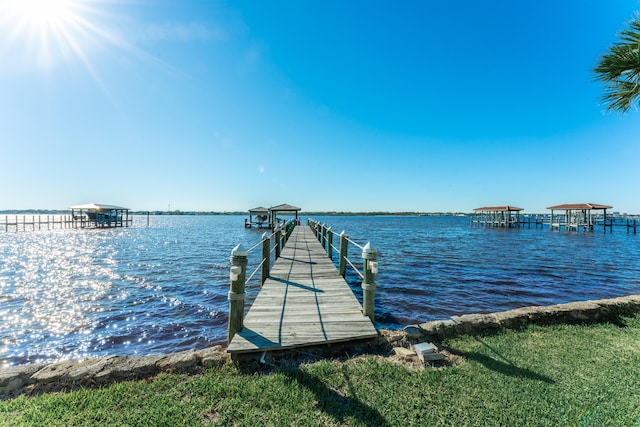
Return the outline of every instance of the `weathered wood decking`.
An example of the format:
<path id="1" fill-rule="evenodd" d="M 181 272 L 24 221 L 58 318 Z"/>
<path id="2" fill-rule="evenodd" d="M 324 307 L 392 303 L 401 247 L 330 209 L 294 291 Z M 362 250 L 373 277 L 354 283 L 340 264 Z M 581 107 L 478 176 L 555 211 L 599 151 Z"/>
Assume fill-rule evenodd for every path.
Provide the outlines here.
<path id="1" fill-rule="evenodd" d="M 293 231 L 280 256 L 271 270 L 269 279 L 267 279 L 244 320 L 244 328 L 234 336 L 227 349 L 229 353 L 245 353 L 348 341 L 376 337 L 377 333 L 370 319 L 362 314 L 360 304 L 345 281 L 340 275 L 309 227 L 299 225 Z"/>

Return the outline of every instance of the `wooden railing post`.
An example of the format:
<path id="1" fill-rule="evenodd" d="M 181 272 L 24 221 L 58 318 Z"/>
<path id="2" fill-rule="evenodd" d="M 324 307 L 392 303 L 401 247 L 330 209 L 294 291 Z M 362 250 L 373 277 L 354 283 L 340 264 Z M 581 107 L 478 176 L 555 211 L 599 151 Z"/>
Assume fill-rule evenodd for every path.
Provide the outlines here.
<path id="1" fill-rule="evenodd" d="M 281 245 L 281 253 L 287 241 L 287 233 L 286 226 L 282 231 L 281 240 L 282 238 Z"/>
<path id="2" fill-rule="evenodd" d="M 332 249 L 333 233 L 331 229 L 331 227 L 330 226 L 327 230 L 327 254 L 329 259 L 332 259 Z"/>
<path id="3" fill-rule="evenodd" d="M 285 247 L 286 243 L 288 240 L 288 226 L 289 225 L 285 224 L 282 229 L 282 233 L 281 238 L 282 239 L 281 250 Z"/>
<path id="4" fill-rule="evenodd" d="M 327 227 L 324 223 L 322 226 L 322 237 L 321 242 L 322 246 L 326 251 L 326 243 L 327 237 L 326 239 L 327 231 Z"/>
<path id="5" fill-rule="evenodd" d="M 348 236 L 343 230 L 340 235 L 340 250 L 339 248 L 340 253 L 339 258 L 339 271 L 340 275 L 344 278 L 346 277 L 346 268 L 347 262 L 346 262 L 348 254 Z"/>
<path id="6" fill-rule="evenodd" d="M 261 284 L 263 284 L 269 276 L 270 268 L 270 236 L 265 232 L 262 236 L 262 259 Z"/>
<path id="7" fill-rule="evenodd" d="M 229 306 L 228 335 L 228 343 L 230 343 L 234 335 L 238 332 L 242 330 L 243 326 L 244 310 L 245 288 L 247 257 L 247 252 L 241 244 L 232 249 L 230 261 L 231 265 L 230 272 L 230 290 L 228 294 Z"/>
<path id="8" fill-rule="evenodd" d="M 275 257 L 277 260 L 280 256 L 281 250 L 281 229 L 282 228 L 278 227 L 275 232 Z"/>
<path id="9" fill-rule="evenodd" d="M 288 223 L 287 228 L 287 242 L 290 237 L 293 231 L 296 226 L 296 224 L 295 220 L 292 220 Z"/>
<path id="10" fill-rule="evenodd" d="M 363 261 L 363 273 L 364 277 L 362 285 L 363 293 L 363 314 L 371 319 L 372 322 L 375 322 L 375 307 L 374 303 L 376 286 L 375 281 L 375 277 L 378 271 L 377 254 L 377 250 L 371 247 L 370 243 L 367 243 L 363 249 L 362 255 Z"/>

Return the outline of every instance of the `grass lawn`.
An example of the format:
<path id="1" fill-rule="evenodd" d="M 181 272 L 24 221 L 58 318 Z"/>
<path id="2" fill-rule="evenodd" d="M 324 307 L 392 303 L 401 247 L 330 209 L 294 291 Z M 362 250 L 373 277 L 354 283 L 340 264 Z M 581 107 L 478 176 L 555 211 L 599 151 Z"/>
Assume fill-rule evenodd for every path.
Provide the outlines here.
<path id="1" fill-rule="evenodd" d="M 231 364 L 194 374 L 164 374 L 145 380 L 121 382 L 99 388 L 43 393 L 0 401 L 0 425 L 209 425 L 412 426 L 640 426 L 640 314 L 613 324 L 531 326 L 523 330 L 483 336 L 461 336 L 439 343 L 451 356 L 452 363 L 444 367 L 419 369 L 395 362 L 390 358 L 373 355 L 268 366 L 255 369 L 241 369 Z"/>

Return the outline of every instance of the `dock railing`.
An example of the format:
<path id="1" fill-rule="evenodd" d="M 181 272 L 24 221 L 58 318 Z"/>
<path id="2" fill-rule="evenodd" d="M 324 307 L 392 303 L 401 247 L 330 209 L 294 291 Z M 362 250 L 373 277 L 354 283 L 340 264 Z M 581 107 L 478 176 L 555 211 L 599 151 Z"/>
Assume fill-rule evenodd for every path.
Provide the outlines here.
<path id="1" fill-rule="evenodd" d="M 247 285 L 252 283 L 259 270 L 261 274 L 259 286 L 262 286 L 269 276 L 271 258 L 275 252 L 275 261 L 279 258 L 282 249 L 286 243 L 296 225 L 296 221 L 292 219 L 277 227 L 273 234 L 263 233 L 261 240 L 249 249 L 240 244 L 233 248 L 230 259 L 230 289 L 228 294 L 229 306 L 228 333 L 228 343 L 230 343 L 234 335 L 243 328 L 245 302 L 246 296 L 245 292 Z M 261 247 L 260 263 L 252 269 L 247 279 L 247 271 L 249 254 Z"/>
<path id="2" fill-rule="evenodd" d="M 371 319 L 373 323 L 375 320 L 375 292 L 377 287 L 375 278 L 378 272 L 377 250 L 371 246 L 370 242 L 362 246 L 348 237 L 344 230 L 339 234 L 335 232 L 328 226 L 312 219 L 307 219 L 308 225 L 314 232 L 314 233 L 327 253 L 328 258 L 333 261 L 333 254 L 335 250 L 338 254 L 338 270 L 341 276 L 346 279 L 347 266 L 351 267 L 354 273 L 362 280 L 363 298 L 362 304 L 363 314 Z M 349 259 L 349 245 L 351 244 L 361 251 L 361 262 Z M 339 247 L 334 246 L 334 236 L 339 240 Z"/>

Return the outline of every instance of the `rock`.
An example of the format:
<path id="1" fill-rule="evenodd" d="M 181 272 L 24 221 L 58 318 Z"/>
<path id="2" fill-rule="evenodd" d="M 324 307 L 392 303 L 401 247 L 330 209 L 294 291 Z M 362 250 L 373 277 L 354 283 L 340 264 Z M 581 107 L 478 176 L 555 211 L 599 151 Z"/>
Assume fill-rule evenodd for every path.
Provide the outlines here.
<path id="1" fill-rule="evenodd" d="M 450 319 L 444 320 L 432 321 L 420 324 L 419 325 L 422 331 L 423 335 L 430 336 L 438 336 L 443 337 L 448 335 L 456 330 L 457 326 L 456 322 Z"/>
<path id="2" fill-rule="evenodd" d="M 227 354 L 223 350 L 221 346 L 214 346 L 202 350 L 196 351 L 196 355 L 200 360 L 201 365 L 206 368 L 215 367 L 219 367 L 223 366 L 226 362 L 228 358 Z"/>
<path id="3" fill-rule="evenodd" d="M 65 375 L 64 379 L 73 382 L 79 382 L 96 376 L 110 360 L 118 356 L 111 356 L 104 358 L 95 358 L 86 360 L 78 363 L 74 366 L 70 367 Z"/>
<path id="4" fill-rule="evenodd" d="M 402 328 L 408 338 L 419 338 L 422 336 L 422 332 L 421 328 L 417 325 L 409 325 Z"/>
<path id="5" fill-rule="evenodd" d="M 409 357 L 416 356 L 416 353 L 412 350 L 407 348 L 401 347 L 394 347 L 393 350 L 396 355 L 403 357 Z"/>
<path id="6" fill-rule="evenodd" d="M 160 372 L 157 363 L 167 355 L 153 355 L 151 356 L 142 356 L 138 357 L 126 356 L 119 356 L 111 358 L 108 362 L 103 365 L 101 370 L 95 374 L 93 378 L 98 382 L 102 383 L 118 379 L 137 378 L 148 376 Z"/>
<path id="7" fill-rule="evenodd" d="M 31 364 L 15 366 L 11 366 L 6 368 L 0 369 L 0 396 L 6 396 L 11 393 L 35 382 L 32 378 L 32 375 L 44 368 L 46 364 L 41 363 L 37 364 Z"/>
<path id="8" fill-rule="evenodd" d="M 74 368 L 77 362 L 69 361 L 61 361 L 49 365 L 44 367 L 40 370 L 33 374 L 31 378 L 36 382 L 42 384 L 48 384 L 54 382 L 62 382 L 63 378 L 68 375 L 68 372 Z"/>
<path id="9" fill-rule="evenodd" d="M 182 370 L 189 369 L 195 367 L 199 363 L 199 359 L 197 353 L 191 350 L 181 352 L 167 355 L 156 362 L 156 366 L 162 370 L 168 370 L 166 369 L 177 370 Z"/>

